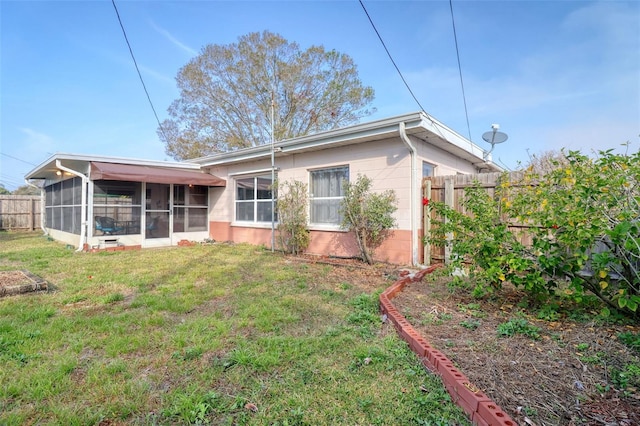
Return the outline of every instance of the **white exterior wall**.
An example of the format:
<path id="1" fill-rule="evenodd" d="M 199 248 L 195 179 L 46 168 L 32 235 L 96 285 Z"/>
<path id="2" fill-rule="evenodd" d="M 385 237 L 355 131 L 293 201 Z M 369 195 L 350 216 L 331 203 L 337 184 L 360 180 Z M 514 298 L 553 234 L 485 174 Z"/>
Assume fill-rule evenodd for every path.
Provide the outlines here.
<path id="1" fill-rule="evenodd" d="M 350 179 L 353 183 L 359 174 L 366 175 L 372 179 L 372 190 L 378 192 L 394 189 L 398 202 L 398 209 L 395 214 L 399 230 L 411 230 L 411 210 L 410 206 L 411 188 L 411 158 L 407 147 L 399 137 L 389 139 L 329 148 L 310 152 L 290 153 L 275 153 L 275 161 L 278 180 L 283 181 L 297 180 L 309 184 L 309 174 L 311 170 L 342 166 L 349 166 Z M 259 171 L 263 174 L 270 172 L 271 162 L 269 158 L 262 160 L 214 167 L 210 169 L 211 173 L 226 180 L 228 185 L 224 188 L 210 188 L 210 221 L 234 223 L 235 214 L 235 178 L 244 173 Z M 435 165 L 435 175 L 443 175 L 462 173 L 477 173 L 476 168 L 472 164 L 438 148 L 426 144 L 419 139 L 411 138 L 417 152 L 417 186 L 422 180 L 422 161 Z M 242 227 L 265 227 L 260 225 L 248 225 L 243 222 Z M 420 187 L 417 194 L 421 194 Z"/>
<path id="2" fill-rule="evenodd" d="M 454 175 L 459 173 L 466 174 L 473 174 L 478 173 L 477 168 L 472 164 L 446 151 L 436 147 L 422 143 L 415 143 L 415 139 L 412 138 L 416 147 L 417 152 L 420 164 L 419 165 L 420 169 L 418 173 L 422 174 L 422 162 L 426 162 L 436 166 L 434 172 L 436 176 Z"/>
<path id="3" fill-rule="evenodd" d="M 275 165 L 277 169 L 277 178 L 281 181 L 297 180 L 309 184 L 309 172 L 313 170 L 341 166 L 349 166 L 350 181 L 355 181 L 359 173 L 371 177 L 374 191 L 395 190 L 399 201 L 396 213 L 399 229 L 409 229 L 409 211 L 408 200 L 409 196 L 410 162 L 408 152 L 399 139 L 392 141 L 383 141 L 339 147 L 317 151 L 289 154 L 276 153 Z M 235 201 L 235 180 L 236 174 L 260 170 L 269 170 L 271 166 L 270 158 L 267 160 L 212 168 L 211 173 L 228 181 L 226 188 L 210 188 L 211 211 L 209 220 L 233 222 L 235 215 L 234 207 Z"/>
<path id="4" fill-rule="evenodd" d="M 398 201 L 396 216 L 398 227 L 379 249 L 380 259 L 389 259 L 401 262 L 415 261 L 415 251 L 422 248 L 416 240 L 420 229 L 422 162 L 433 164 L 435 176 L 478 172 L 473 163 L 482 164 L 486 170 L 500 170 L 494 164 L 482 160 L 484 152 L 481 148 L 426 114 L 419 112 L 283 141 L 275 157 L 279 181 L 297 180 L 309 184 L 309 171 L 345 165 L 349 167 L 351 182 L 355 181 L 360 173 L 372 179 L 373 191 L 394 190 Z M 156 168 L 169 166 L 194 171 L 199 167 L 227 181 L 227 187 L 210 187 L 209 192 L 209 232 L 175 233 L 172 240 L 211 237 L 217 239 L 271 245 L 271 223 L 248 224 L 244 222 L 235 223 L 235 181 L 237 177 L 271 173 L 271 160 L 268 146 L 264 146 L 192 160 L 191 164 L 162 162 L 111 157 L 99 157 L 69 154 L 56 154 L 27 175 L 27 179 L 39 179 L 49 183 L 59 180 L 60 161 L 64 160 L 66 167 L 88 175 L 91 162 L 96 161 Z M 352 237 L 335 226 L 313 227 L 310 253 L 336 255 L 352 255 L 357 252 Z M 153 242 L 143 240 L 141 235 L 117 236 L 123 244 L 151 246 Z M 74 245 L 80 244 L 80 237 L 60 231 L 50 230 L 51 236 Z M 400 134 L 404 130 L 416 150 L 414 159 Z M 87 245 L 92 246 L 98 241 L 98 236 L 91 236 L 93 225 L 89 220 Z M 93 219 L 92 194 L 90 189 L 88 201 L 88 216 Z M 425 142 L 418 137 L 427 138 L 440 148 Z M 412 223 L 412 206 L 414 211 L 416 223 Z M 416 172 L 412 181 L 412 166 Z M 412 183 L 415 191 L 412 198 Z"/>

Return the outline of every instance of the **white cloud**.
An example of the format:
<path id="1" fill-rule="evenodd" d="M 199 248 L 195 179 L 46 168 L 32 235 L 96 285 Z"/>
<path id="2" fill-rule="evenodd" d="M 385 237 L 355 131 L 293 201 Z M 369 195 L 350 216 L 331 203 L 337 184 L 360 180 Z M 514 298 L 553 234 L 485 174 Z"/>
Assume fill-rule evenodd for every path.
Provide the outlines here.
<path id="1" fill-rule="evenodd" d="M 157 80 L 174 85 L 175 83 L 175 79 L 171 77 L 169 77 L 162 73 L 147 67 L 139 65 L 142 74 L 149 75 L 153 77 Z"/>
<path id="2" fill-rule="evenodd" d="M 151 19 L 150 21 L 151 26 L 159 33 L 169 40 L 173 44 L 191 56 L 195 56 L 199 53 L 194 49 L 181 42 L 168 31 L 162 28 L 157 25 Z"/>
<path id="3" fill-rule="evenodd" d="M 52 136 L 31 129 L 22 127 L 18 129 L 26 136 L 24 140 L 20 145 L 22 147 L 21 151 L 31 154 L 43 155 L 47 154 L 52 155 L 56 142 Z"/>

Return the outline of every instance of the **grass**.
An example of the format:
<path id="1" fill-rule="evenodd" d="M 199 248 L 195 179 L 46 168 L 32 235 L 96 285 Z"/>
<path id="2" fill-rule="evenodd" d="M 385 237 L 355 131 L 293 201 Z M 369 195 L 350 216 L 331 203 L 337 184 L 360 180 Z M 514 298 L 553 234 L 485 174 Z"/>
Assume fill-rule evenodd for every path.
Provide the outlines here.
<path id="1" fill-rule="evenodd" d="M 429 375 L 403 341 L 379 317 L 377 295 L 391 283 L 380 278 L 379 284 L 364 284 L 357 279 L 358 269 L 351 275 L 328 266 L 289 262 L 286 257 L 248 245 L 210 245 L 137 251 L 78 253 L 37 234 L 0 232 L 0 270 L 27 270 L 47 280 L 55 291 L 0 299 L 0 424 L 82 425 L 95 424 L 162 425 L 166 424 L 293 425 L 364 424 L 379 425 L 468 424 L 461 410 L 452 403 L 438 378 Z"/>
<path id="2" fill-rule="evenodd" d="M 526 336 L 532 339 L 536 340 L 540 339 L 540 328 L 530 324 L 523 318 L 516 318 L 503 323 L 499 324 L 497 328 L 498 335 L 504 337 L 511 337 L 517 334 Z"/>

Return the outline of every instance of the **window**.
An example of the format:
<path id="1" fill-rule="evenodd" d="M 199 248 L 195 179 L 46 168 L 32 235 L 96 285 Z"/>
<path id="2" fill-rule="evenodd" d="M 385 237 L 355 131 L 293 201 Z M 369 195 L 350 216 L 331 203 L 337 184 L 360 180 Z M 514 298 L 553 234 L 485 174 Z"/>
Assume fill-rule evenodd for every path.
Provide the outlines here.
<path id="1" fill-rule="evenodd" d="M 142 200 L 141 183 L 137 182 L 131 182 L 100 180 L 94 181 L 93 212 L 94 217 L 106 217 L 112 219 L 117 223 L 116 230 L 109 232 L 120 234 L 140 234 L 140 223 Z M 97 229 L 98 221 L 94 219 L 94 235 L 100 235 L 100 229 Z"/>
<path id="2" fill-rule="evenodd" d="M 196 185 L 174 185 L 174 197 L 173 201 L 174 205 L 173 228 L 174 232 L 207 231 L 208 211 L 208 187 Z"/>
<path id="3" fill-rule="evenodd" d="M 82 206 L 82 180 L 79 176 L 47 186 L 45 189 L 45 221 L 46 227 L 74 234 L 80 234 L 82 220 L 81 216 Z"/>
<path id="4" fill-rule="evenodd" d="M 423 174 L 423 178 L 428 177 L 433 177 L 434 175 L 435 165 L 425 162 L 423 162 L 422 168 Z"/>
<path id="5" fill-rule="evenodd" d="M 342 221 L 342 217 L 340 213 L 340 205 L 344 195 L 343 184 L 349 181 L 349 170 L 348 166 L 326 169 L 310 171 L 311 188 L 310 195 L 310 222 L 313 224 L 322 224 L 339 225 Z"/>
<path id="6" fill-rule="evenodd" d="M 272 197 L 274 196 L 272 188 L 272 180 L 271 173 L 267 175 L 261 175 L 252 177 L 240 178 L 236 180 L 236 221 L 251 222 L 272 222 Z M 277 217 L 273 219 L 277 220 Z"/>

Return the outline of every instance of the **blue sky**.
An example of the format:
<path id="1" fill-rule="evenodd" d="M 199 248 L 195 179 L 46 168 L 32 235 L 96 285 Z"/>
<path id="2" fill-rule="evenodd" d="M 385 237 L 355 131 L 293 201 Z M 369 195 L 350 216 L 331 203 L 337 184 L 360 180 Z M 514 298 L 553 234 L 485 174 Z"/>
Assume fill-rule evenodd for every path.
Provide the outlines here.
<path id="1" fill-rule="evenodd" d="M 493 161 L 511 169 L 528 161 L 529 155 L 563 147 L 590 153 L 599 149 L 618 148 L 628 140 L 634 153 L 640 144 L 640 1 L 452 1 L 469 118 L 467 127 L 448 0 L 416 1 L 363 1 L 393 57 L 426 112 L 489 150 L 481 137 L 496 122 L 510 139 L 494 148 Z M 24 183 L 23 175 L 56 152 L 170 160 L 156 134 L 157 124 L 133 64 L 111 1 L 0 1 L 0 183 L 10 190 Z M 358 1 L 115 1 L 153 104 L 162 121 L 171 102 L 179 96 L 175 83 L 176 72 L 208 44 L 227 44 L 250 32 L 270 30 L 305 48 L 315 44 L 350 55 L 356 63 L 363 83 L 374 88 L 376 113 L 363 122 L 420 110 L 387 56 Z"/>

